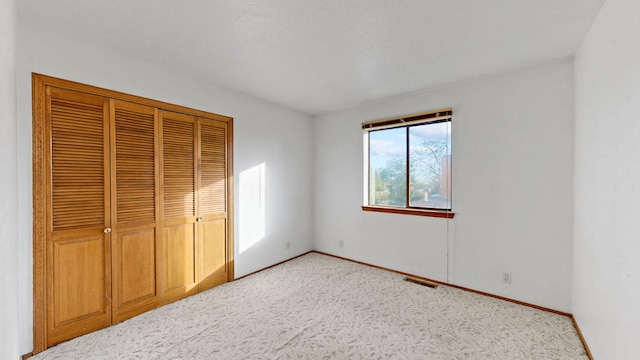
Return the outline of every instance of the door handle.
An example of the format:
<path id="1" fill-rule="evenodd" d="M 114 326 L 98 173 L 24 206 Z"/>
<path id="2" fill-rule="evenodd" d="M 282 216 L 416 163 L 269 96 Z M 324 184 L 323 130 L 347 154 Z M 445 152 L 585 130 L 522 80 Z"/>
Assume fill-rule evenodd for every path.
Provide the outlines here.
<path id="1" fill-rule="evenodd" d="M 102 231 L 106 234 L 111 233 L 112 229 L 108 227 L 106 228 Z"/>
<path id="2" fill-rule="evenodd" d="M 202 221 L 202 217 L 197 217 L 196 220 L 197 222 L 201 222 Z"/>

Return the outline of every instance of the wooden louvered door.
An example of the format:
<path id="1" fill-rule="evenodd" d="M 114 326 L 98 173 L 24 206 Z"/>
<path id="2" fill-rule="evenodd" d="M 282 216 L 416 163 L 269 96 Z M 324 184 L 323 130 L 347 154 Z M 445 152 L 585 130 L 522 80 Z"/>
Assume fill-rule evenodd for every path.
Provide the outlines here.
<path id="1" fill-rule="evenodd" d="M 197 253 L 196 242 L 196 198 L 195 194 L 196 160 L 196 119 L 192 116 L 166 111 L 160 111 L 160 118 L 162 153 L 161 185 L 162 191 L 161 203 L 162 221 L 162 303 L 171 302 L 194 293 L 198 291 Z"/>
<path id="2" fill-rule="evenodd" d="M 162 145 L 162 223 L 163 281 L 162 302 L 170 302 L 195 292 L 204 290 L 226 282 L 229 276 L 228 243 L 228 156 L 228 124 L 224 122 L 165 111 L 161 111 Z"/>
<path id="3" fill-rule="evenodd" d="M 103 97 L 49 87 L 46 96 L 45 132 L 48 133 L 44 156 L 49 160 L 44 167 L 50 185 L 46 189 L 45 202 L 48 216 L 45 225 L 46 242 L 47 346 L 108 326 L 111 322 L 110 235 L 109 231 L 110 211 L 108 100 Z"/>
<path id="4" fill-rule="evenodd" d="M 156 307 L 158 303 L 157 251 L 158 247 L 156 234 L 159 202 L 159 159 L 156 155 L 157 151 L 156 133 L 158 110 L 152 107 L 115 100 L 111 100 L 111 167 L 112 189 L 111 193 L 112 211 L 112 265 L 113 287 L 113 322 L 119 322 Z"/>
<path id="5" fill-rule="evenodd" d="M 61 342 L 108 326 L 149 310 L 233 279 L 232 118 L 45 76 L 33 74 L 33 172 L 34 345 L 34 354 Z"/>
<path id="6" fill-rule="evenodd" d="M 201 291 L 218 285 L 227 281 L 229 264 L 227 260 L 227 196 L 228 192 L 227 175 L 228 154 L 227 149 L 227 123 L 208 119 L 198 118 L 198 132 L 197 141 L 199 156 L 196 187 L 197 201 L 197 231 L 198 246 L 200 253 L 199 290 Z"/>

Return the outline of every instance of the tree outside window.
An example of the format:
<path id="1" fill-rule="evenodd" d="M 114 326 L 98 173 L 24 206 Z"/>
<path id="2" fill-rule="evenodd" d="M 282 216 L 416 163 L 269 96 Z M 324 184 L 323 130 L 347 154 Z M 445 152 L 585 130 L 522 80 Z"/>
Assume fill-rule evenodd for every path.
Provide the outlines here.
<path id="1" fill-rule="evenodd" d="M 418 208 L 445 210 L 451 210 L 451 189 L 450 185 L 451 177 L 451 118 L 432 122 L 369 131 L 369 205 L 395 207 Z"/>

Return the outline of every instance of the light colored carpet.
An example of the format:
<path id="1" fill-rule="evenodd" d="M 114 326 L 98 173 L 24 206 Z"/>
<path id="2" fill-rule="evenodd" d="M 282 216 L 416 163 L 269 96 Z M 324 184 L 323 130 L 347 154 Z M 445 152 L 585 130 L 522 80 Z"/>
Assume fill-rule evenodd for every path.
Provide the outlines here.
<path id="1" fill-rule="evenodd" d="M 589 359 L 569 318 L 492 298 L 444 286 L 433 289 L 403 281 L 402 275 L 315 253 L 311 253 L 278 266 L 149 312 L 112 327 L 60 344 L 37 355 L 31 359 L 224 359 L 431 359 L 438 360 L 461 359 Z"/>

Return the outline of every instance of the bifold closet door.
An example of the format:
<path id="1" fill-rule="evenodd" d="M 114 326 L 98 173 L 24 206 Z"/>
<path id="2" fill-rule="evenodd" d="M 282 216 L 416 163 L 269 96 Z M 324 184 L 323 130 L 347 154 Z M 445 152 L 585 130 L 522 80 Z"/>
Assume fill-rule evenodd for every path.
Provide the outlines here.
<path id="1" fill-rule="evenodd" d="M 111 291 L 110 218 L 109 127 L 109 102 L 106 98 L 47 86 L 45 98 L 45 131 L 48 135 L 45 144 L 45 158 L 50 160 L 44 164 L 47 184 L 45 192 L 46 215 L 46 295 L 47 317 L 47 346 L 108 326 L 111 322 Z"/>
<path id="2" fill-rule="evenodd" d="M 219 285 L 227 281 L 228 276 L 227 241 L 228 227 L 227 175 L 228 153 L 227 149 L 228 123 L 208 119 L 198 118 L 198 145 L 199 153 L 197 185 L 197 220 L 197 232 L 201 250 L 199 284 L 200 291 Z"/>
<path id="3" fill-rule="evenodd" d="M 156 141 L 158 112 L 157 108 L 111 99 L 111 169 L 112 189 L 111 193 L 113 304 L 113 323 L 119 322 L 156 307 L 158 303 L 159 285 L 158 253 L 160 248 L 156 231 L 158 226 L 159 192 L 159 159 L 156 155 L 158 145 Z"/>
<path id="4" fill-rule="evenodd" d="M 161 189 L 162 189 L 161 206 L 162 218 L 161 222 L 162 240 L 162 281 L 161 300 L 164 304 L 198 292 L 198 286 L 196 229 L 196 199 L 195 195 L 196 185 L 196 117 L 167 111 L 160 111 L 160 134 L 162 150 Z"/>
<path id="5" fill-rule="evenodd" d="M 33 282 L 34 354 L 59 343 L 106 327 L 147 311 L 233 279 L 233 251 L 232 156 L 233 118 L 37 74 L 33 74 Z"/>
<path id="6" fill-rule="evenodd" d="M 162 225 L 163 281 L 162 302 L 169 302 L 198 291 L 204 290 L 226 282 L 229 275 L 229 262 L 227 249 L 228 223 L 228 167 L 228 124 L 224 122 L 165 111 L 161 111 L 162 157 Z"/>

